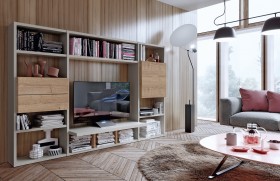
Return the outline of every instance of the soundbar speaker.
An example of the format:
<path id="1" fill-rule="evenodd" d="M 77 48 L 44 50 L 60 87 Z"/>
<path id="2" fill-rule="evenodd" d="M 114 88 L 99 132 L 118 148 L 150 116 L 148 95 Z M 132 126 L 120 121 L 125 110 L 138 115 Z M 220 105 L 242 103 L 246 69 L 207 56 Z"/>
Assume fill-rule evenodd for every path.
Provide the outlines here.
<path id="1" fill-rule="evenodd" d="M 185 104 L 185 132 L 190 133 L 194 132 L 195 125 L 194 112 L 194 105 L 190 104 Z"/>

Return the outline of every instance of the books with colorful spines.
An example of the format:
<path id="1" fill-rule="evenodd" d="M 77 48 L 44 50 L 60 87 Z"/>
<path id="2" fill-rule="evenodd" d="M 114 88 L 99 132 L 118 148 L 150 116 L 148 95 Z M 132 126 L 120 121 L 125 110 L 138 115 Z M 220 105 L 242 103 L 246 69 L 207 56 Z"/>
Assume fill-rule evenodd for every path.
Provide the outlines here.
<path id="1" fill-rule="evenodd" d="M 69 47 L 69 54 L 72 55 L 82 55 L 82 38 L 72 37 L 70 38 Z"/>

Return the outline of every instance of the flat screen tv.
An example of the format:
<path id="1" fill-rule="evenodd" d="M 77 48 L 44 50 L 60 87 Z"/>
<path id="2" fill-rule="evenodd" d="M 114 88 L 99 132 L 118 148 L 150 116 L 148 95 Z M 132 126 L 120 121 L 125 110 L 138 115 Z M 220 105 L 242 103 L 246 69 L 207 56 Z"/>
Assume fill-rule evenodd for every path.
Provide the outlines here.
<path id="1" fill-rule="evenodd" d="M 74 88 L 74 101 L 73 106 L 74 114 L 73 122 L 74 124 L 85 123 L 89 125 L 96 125 L 96 122 L 111 120 L 120 119 L 129 117 L 130 109 L 130 82 L 93 82 L 79 81 L 75 81 L 73 86 Z"/>

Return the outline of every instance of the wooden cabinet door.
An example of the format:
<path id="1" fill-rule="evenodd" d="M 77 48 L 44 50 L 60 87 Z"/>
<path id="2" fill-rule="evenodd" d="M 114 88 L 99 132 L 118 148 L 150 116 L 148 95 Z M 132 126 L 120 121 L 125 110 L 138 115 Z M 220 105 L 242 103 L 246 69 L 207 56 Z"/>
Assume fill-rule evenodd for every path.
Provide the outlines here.
<path id="1" fill-rule="evenodd" d="M 141 98 L 150 98 L 165 97 L 166 95 L 166 65 L 165 63 L 147 62 L 141 62 L 141 68 L 140 72 L 141 74 L 140 78 L 141 78 L 140 84 L 141 88 Z"/>
<path id="2" fill-rule="evenodd" d="M 20 113 L 35 112 L 48 111 L 61 110 L 65 110 L 69 109 L 69 80 L 66 78 L 46 78 L 24 77 L 18 77 L 18 108 L 17 112 Z"/>

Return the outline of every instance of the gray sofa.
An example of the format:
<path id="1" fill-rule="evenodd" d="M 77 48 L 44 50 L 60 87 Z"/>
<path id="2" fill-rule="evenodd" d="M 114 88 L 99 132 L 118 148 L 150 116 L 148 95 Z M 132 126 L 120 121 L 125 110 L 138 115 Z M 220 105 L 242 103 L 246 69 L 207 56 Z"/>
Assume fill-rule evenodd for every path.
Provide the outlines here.
<path id="1" fill-rule="evenodd" d="M 242 112 L 241 109 L 242 105 L 241 98 L 234 97 L 230 97 L 228 98 L 224 98 L 220 99 L 219 110 L 219 118 L 220 124 L 225 125 L 229 125 L 235 127 L 245 127 L 246 129 L 247 123 L 257 123 L 259 127 L 263 127 L 267 130 L 274 131 L 279 131 L 280 129 L 280 113 L 261 112 L 255 111 L 250 111 Z"/>

